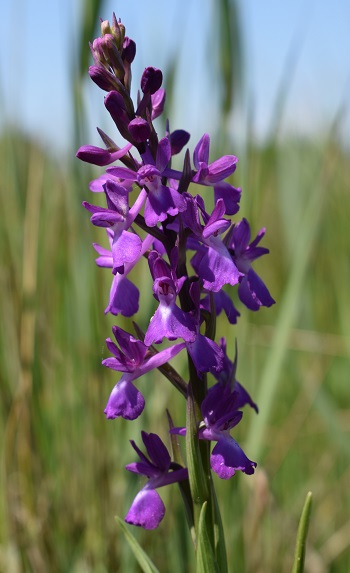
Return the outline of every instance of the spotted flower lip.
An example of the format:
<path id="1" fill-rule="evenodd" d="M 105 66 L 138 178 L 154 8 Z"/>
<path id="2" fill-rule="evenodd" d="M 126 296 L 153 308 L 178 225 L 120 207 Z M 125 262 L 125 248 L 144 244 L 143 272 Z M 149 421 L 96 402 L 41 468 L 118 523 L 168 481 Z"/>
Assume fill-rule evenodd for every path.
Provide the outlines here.
<path id="1" fill-rule="evenodd" d="M 165 445 L 157 434 L 142 431 L 141 436 L 148 455 L 148 457 L 139 449 L 133 440 L 129 441 L 140 458 L 140 462 L 135 462 L 127 465 L 126 469 L 134 473 L 145 476 L 149 478 L 146 484 L 136 496 L 125 518 L 125 522 L 148 529 L 156 529 L 165 515 L 165 507 L 163 502 L 156 489 L 166 485 L 179 482 L 188 479 L 188 471 L 187 469 L 172 461 Z"/>

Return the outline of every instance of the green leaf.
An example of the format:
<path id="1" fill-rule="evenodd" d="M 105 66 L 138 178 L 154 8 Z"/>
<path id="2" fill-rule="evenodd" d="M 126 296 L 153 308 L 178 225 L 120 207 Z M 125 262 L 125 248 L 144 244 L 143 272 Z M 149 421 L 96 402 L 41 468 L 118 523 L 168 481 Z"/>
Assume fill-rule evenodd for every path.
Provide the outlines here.
<path id="1" fill-rule="evenodd" d="M 214 525 L 215 547 L 215 554 L 219 569 L 220 573 L 228 573 L 227 558 L 226 550 L 225 537 L 224 530 L 219 507 L 215 490 L 212 483 L 212 497 L 214 504 Z"/>
<path id="2" fill-rule="evenodd" d="M 203 502 L 199 520 L 197 547 L 196 573 L 220 573 L 217 565 L 212 547 L 210 543 L 206 525 L 206 521 L 205 517 L 207 506 L 207 502 Z"/>
<path id="3" fill-rule="evenodd" d="M 301 516 L 299 524 L 296 545 L 294 561 L 292 573 L 303 573 L 304 569 L 305 551 L 306 545 L 306 541 L 308 530 L 309 525 L 312 502 L 312 493 L 308 492 L 304 505 Z"/>
<path id="4" fill-rule="evenodd" d="M 139 544 L 135 537 L 133 535 L 128 529 L 123 520 L 117 516 L 115 518 L 118 524 L 122 530 L 137 561 L 139 565 L 144 573 L 159 573 L 159 571 L 145 552 Z"/>

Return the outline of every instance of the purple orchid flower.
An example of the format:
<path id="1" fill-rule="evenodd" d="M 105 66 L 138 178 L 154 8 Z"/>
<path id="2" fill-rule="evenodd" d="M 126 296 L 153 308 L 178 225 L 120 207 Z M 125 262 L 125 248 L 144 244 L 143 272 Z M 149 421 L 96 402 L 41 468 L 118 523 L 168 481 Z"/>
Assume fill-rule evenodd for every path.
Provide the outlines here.
<path id="1" fill-rule="evenodd" d="M 143 241 L 139 255 L 135 258 L 133 262 L 124 264 L 124 274 L 117 273 L 114 275 L 110 291 L 109 302 L 105 310 L 105 314 L 109 312 L 115 316 L 120 314 L 126 317 L 131 317 L 138 311 L 139 305 L 139 290 L 127 277 L 131 270 L 150 247 L 153 239 L 151 235 L 147 235 Z M 114 268 L 112 251 L 94 243 L 93 246 L 99 255 L 96 259 L 96 264 L 101 267 L 106 268 Z M 111 250 L 113 242 L 113 233 L 110 229 L 106 229 L 110 244 Z"/>
<path id="2" fill-rule="evenodd" d="M 187 342 L 194 342 L 197 335 L 197 329 L 195 320 L 190 314 L 180 309 L 176 304 L 176 298 L 183 284 L 185 277 L 179 280 L 176 277 L 174 272 L 155 250 L 149 254 L 148 260 L 150 269 L 154 282 L 153 290 L 155 298 L 159 301 L 159 306 L 151 320 L 145 336 L 145 344 L 148 346 L 154 343 L 161 343 L 164 337 L 170 340 L 181 338 Z"/>
<path id="3" fill-rule="evenodd" d="M 106 406 L 104 413 L 108 419 L 113 419 L 121 416 L 125 419 L 131 420 L 135 419 L 142 413 L 145 403 L 144 397 L 142 395 L 132 383 L 135 380 L 151 370 L 164 364 L 170 360 L 175 356 L 185 347 L 184 343 L 177 344 L 163 350 L 156 354 L 151 354 L 147 346 L 141 341 L 136 339 L 118 326 L 113 326 L 112 330 L 119 347 L 109 338 L 106 341 L 107 347 L 114 356 L 103 360 L 102 364 L 107 367 L 123 373 L 123 375 L 113 389 Z"/>
<path id="4" fill-rule="evenodd" d="M 228 479 L 233 476 L 236 471 L 240 470 L 247 474 L 252 474 L 257 464 L 247 458 L 245 454 L 238 444 L 230 435 L 230 430 L 238 424 L 242 417 L 243 413 L 237 409 L 241 406 L 242 400 L 238 390 L 231 391 L 230 385 L 224 385 L 219 382 L 212 387 L 203 401 L 201 408 L 203 419 L 203 424 L 199 431 L 199 438 L 217 442 L 212 451 L 210 459 L 210 463 L 213 470 L 221 479 Z"/>
<path id="5" fill-rule="evenodd" d="M 145 163 L 136 172 L 130 169 L 123 167 L 110 167 L 106 171 L 117 177 L 138 182 L 142 189 L 147 191 L 144 214 L 146 224 L 151 227 L 156 226 L 158 222 L 164 221 L 168 215 L 174 216 L 186 209 L 186 202 L 180 193 L 171 186 L 165 186 L 162 182 L 162 177 L 168 174 L 174 175 L 173 171 L 167 169 L 171 156 L 171 145 L 168 138 L 163 138 L 159 143 L 157 148 L 156 161 L 154 162 L 150 153 L 144 152 L 143 157 Z"/>
<path id="6" fill-rule="evenodd" d="M 147 452 L 148 457 L 139 449 L 133 440 L 129 441 L 138 455 L 141 461 L 132 463 L 126 466 L 127 470 L 139 475 L 143 475 L 149 478 L 146 484 L 136 496 L 125 518 L 126 522 L 149 530 L 157 528 L 165 514 L 165 507 L 163 502 L 156 489 L 160 487 L 188 479 L 188 470 L 176 463 L 171 461 L 170 456 L 166 447 L 158 435 L 142 431 L 141 436 Z"/>
<path id="7" fill-rule="evenodd" d="M 248 404 L 257 411 L 257 407 L 245 389 L 235 379 L 237 360 L 237 352 L 234 364 L 229 360 L 226 354 L 226 344 L 225 339 L 221 339 L 221 348 L 224 354 L 223 370 L 215 375 L 219 381 L 209 389 L 207 394 L 202 403 L 201 408 L 203 419 L 199 426 L 199 439 L 217 442 L 212 451 L 210 459 L 210 463 L 213 470 L 221 479 L 228 479 L 233 476 L 236 471 L 240 470 L 247 474 L 253 474 L 257 464 L 248 458 L 238 444 L 230 435 L 230 430 L 240 422 L 243 414 L 239 409 Z M 169 431 L 174 434 L 186 435 L 186 428 L 174 428 Z"/>
<path id="8" fill-rule="evenodd" d="M 202 373 L 210 372 L 215 375 L 222 370 L 224 355 L 222 350 L 214 341 L 200 333 L 200 285 L 198 281 L 192 283 L 190 289 L 190 294 L 195 307 L 195 314 L 197 329 L 197 335 L 194 342 L 187 342 L 186 345 L 187 350 L 196 368 L 198 376 L 201 377 Z"/>
<path id="9" fill-rule="evenodd" d="M 128 201 L 128 189 L 112 180 L 107 180 L 104 187 L 108 208 L 96 206 L 84 201 L 83 206 L 92 213 L 90 220 L 94 225 L 102 227 L 110 227 L 113 232 L 112 250 L 113 260 L 113 272 L 124 272 L 124 265 L 132 262 L 139 258 L 142 244 L 140 237 L 135 233 L 129 232 L 128 230 L 139 212 L 145 199 L 145 192 L 141 191 L 132 208 L 129 210 Z"/>
<path id="10" fill-rule="evenodd" d="M 220 347 L 223 353 L 223 366 L 220 372 L 214 374 L 219 383 L 220 383 L 224 386 L 229 386 L 232 392 L 237 392 L 237 399 L 236 406 L 238 409 L 248 404 L 252 408 L 258 413 L 258 406 L 252 399 L 249 394 L 241 384 L 236 380 L 236 376 L 238 355 L 237 344 L 236 345 L 236 349 L 234 362 L 231 361 L 227 355 L 227 347 L 226 340 L 224 337 L 220 339 Z"/>
<path id="11" fill-rule="evenodd" d="M 218 200 L 210 217 L 205 211 L 203 199 L 199 196 L 195 198 L 186 193 L 187 210 L 182 214 L 182 218 L 185 223 L 192 231 L 197 240 L 197 244 L 192 242 L 197 251 L 191 261 L 192 266 L 198 275 L 203 281 L 203 285 L 206 290 L 216 292 L 220 291 L 225 284 L 236 285 L 239 281 L 240 276 L 242 275 L 236 266 L 226 246 L 219 236 L 222 233 L 230 226 L 230 221 L 223 218 L 225 211 L 225 205 L 222 199 Z M 200 224 L 199 211 L 201 212 L 205 225 Z"/>
<path id="12" fill-rule="evenodd" d="M 195 148 L 193 156 L 194 165 L 197 171 L 192 178 L 192 182 L 210 186 L 221 182 L 235 171 L 238 160 L 236 156 L 230 155 L 224 156 L 210 164 L 208 164 L 209 159 L 210 139 L 209 134 L 204 134 Z"/>
<path id="13" fill-rule="evenodd" d="M 232 227 L 225 237 L 224 242 L 228 249 L 236 266 L 242 274 L 239 281 L 238 294 L 240 299 L 250 310 L 257 311 L 262 306 L 270 307 L 275 303 L 266 286 L 260 278 L 251 267 L 251 262 L 269 252 L 268 248 L 257 246 L 265 234 L 265 228 L 261 229 L 253 241 L 249 243 L 251 235 L 248 221 L 244 217 L 242 221 Z"/>

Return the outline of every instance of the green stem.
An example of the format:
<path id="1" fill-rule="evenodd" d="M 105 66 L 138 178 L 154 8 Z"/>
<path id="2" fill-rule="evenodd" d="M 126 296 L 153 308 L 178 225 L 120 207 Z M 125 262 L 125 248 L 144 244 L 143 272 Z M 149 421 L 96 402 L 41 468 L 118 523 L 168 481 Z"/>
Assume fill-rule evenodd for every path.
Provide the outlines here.
<path id="1" fill-rule="evenodd" d="M 194 509 L 194 520 L 197 543 L 197 549 L 200 542 L 198 536 L 203 534 L 203 523 L 199 529 L 201 514 L 203 519 L 203 515 L 202 511 L 204 502 L 207 507 L 205 513 L 205 533 L 208 538 L 213 554 L 215 553 L 214 515 L 213 488 L 210 465 L 210 443 L 204 440 L 200 441 L 198 438 L 198 427 L 202 416 L 200 407 L 207 391 L 207 384 L 206 377 L 200 379 L 192 360 L 188 355 L 190 377 L 187 404 L 186 441 L 187 460 L 189 472 L 189 479 Z"/>

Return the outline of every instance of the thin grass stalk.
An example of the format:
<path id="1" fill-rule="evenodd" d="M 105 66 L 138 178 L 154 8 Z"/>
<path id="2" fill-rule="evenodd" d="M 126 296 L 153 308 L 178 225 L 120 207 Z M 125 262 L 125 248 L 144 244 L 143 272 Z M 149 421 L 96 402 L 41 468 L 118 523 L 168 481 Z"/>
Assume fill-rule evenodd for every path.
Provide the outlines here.
<path id="1" fill-rule="evenodd" d="M 36 323 L 37 315 L 36 297 L 37 287 L 37 274 L 39 239 L 40 209 L 43 185 L 43 158 L 34 144 L 30 149 L 29 168 L 24 219 L 21 298 L 21 308 L 19 338 L 20 369 L 18 385 L 6 424 L 5 435 L 5 464 L 9 495 L 8 500 L 9 504 L 8 513 L 12 526 L 13 531 L 19 536 L 19 546 L 22 546 L 21 539 L 26 539 L 29 533 L 25 531 L 25 524 L 18 521 L 14 507 L 26 512 L 35 522 L 36 504 L 36 493 L 34 485 L 32 447 L 31 439 L 32 433 L 31 408 Z M 39 572 L 45 572 L 45 565 L 39 546 L 34 552 L 29 545 L 28 556 L 34 569 Z M 13 499 L 14 490 L 9 488 L 9 483 L 13 479 L 14 471 L 18 477 L 15 491 L 17 499 Z"/>

